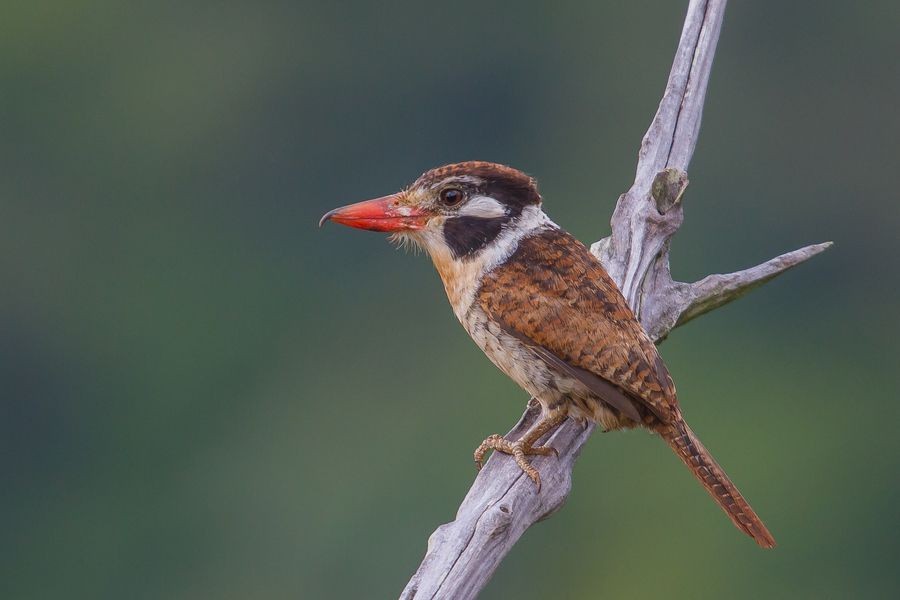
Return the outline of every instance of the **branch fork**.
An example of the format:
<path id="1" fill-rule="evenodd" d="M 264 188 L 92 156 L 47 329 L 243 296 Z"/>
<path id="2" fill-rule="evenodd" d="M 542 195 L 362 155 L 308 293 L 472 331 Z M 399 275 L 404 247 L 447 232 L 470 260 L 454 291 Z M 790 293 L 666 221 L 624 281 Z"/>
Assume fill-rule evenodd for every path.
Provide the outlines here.
<path id="1" fill-rule="evenodd" d="M 611 220 L 612 235 L 595 243 L 590 247 L 615 281 L 651 338 L 659 344 L 672 329 L 733 300 L 830 247 L 831 242 L 812 245 L 781 255 L 759 265 L 729 274 L 713 274 L 691 284 L 672 280 L 669 264 L 669 244 L 683 221 L 683 197 L 688 184 L 687 171 L 699 133 L 704 99 L 727 0 L 691 0 L 666 88 L 656 114 L 641 144 L 634 183 L 619 199 Z M 534 456 L 533 465 L 540 471 L 543 484 L 539 492 L 513 460 L 493 455 L 478 475 L 459 508 L 455 520 L 439 527 L 429 539 L 425 558 L 401 595 L 402 600 L 444 598 L 467 599 L 476 597 L 500 563 L 529 526 L 559 510 L 570 492 L 573 464 L 596 426 L 566 420 L 545 440 L 559 452 L 559 457 Z M 540 411 L 533 400 L 506 439 L 516 440 L 535 422 Z"/>

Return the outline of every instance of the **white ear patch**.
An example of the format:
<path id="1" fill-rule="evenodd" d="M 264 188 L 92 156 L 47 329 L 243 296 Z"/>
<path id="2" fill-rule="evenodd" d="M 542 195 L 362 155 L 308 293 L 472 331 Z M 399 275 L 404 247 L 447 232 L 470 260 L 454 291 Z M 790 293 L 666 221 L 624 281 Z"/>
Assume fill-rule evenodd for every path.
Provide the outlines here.
<path id="1" fill-rule="evenodd" d="M 467 202 L 457 213 L 461 216 L 465 216 L 481 218 L 492 218 L 501 217 L 506 215 L 506 211 L 503 205 L 494 198 L 486 196 L 476 196 Z"/>

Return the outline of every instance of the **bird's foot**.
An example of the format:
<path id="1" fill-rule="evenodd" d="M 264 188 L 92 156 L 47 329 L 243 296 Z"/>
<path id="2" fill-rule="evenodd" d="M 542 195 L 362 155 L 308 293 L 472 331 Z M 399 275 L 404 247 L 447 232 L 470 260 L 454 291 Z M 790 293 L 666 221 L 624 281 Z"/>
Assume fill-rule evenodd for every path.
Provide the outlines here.
<path id="1" fill-rule="evenodd" d="M 534 446 L 524 440 L 510 442 L 498 434 L 494 434 L 485 439 L 474 452 L 476 467 L 480 470 L 483 464 L 483 459 L 488 450 L 495 450 L 513 456 L 517 464 L 522 470 L 536 485 L 539 493 L 541 485 L 540 473 L 531 465 L 526 456 L 538 455 L 543 456 L 553 455 L 558 456 L 557 450 L 550 445 Z"/>

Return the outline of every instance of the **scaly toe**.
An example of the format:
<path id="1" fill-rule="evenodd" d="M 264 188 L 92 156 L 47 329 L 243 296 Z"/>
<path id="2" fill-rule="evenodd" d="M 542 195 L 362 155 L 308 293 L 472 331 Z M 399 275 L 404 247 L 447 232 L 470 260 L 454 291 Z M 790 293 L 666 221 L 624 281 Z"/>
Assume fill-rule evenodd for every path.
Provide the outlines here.
<path id="1" fill-rule="evenodd" d="M 512 444 L 498 434 L 493 434 L 485 439 L 476 449 L 473 455 L 477 470 L 481 469 L 483 465 L 483 460 L 486 453 L 490 450 L 495 450 L 509 454 L 513 454 Z"/>
<path id="2" fill-rule="evenodd" d="M 536 493 L 540 493 L 541 487 L 541 480 L 540 473 L 528 463 L 527 468 L 523 467 L 523 470 L 528 477 L 533 481 L 536 486 Z"/>
<path id="3" fill-rule="evenodd" d="M 512 455 L 520 468 L 534 483 L 539 494 L 541 487 L 541 478 L 537 469 L 531 465 L 526 457 L 534 455 L 540 456 L 559 455 L 557 450 L 549 445 L 534 447 L 522 441 L 510 442 L 498 434 L 493 434 L 484 440 L 476 449 L 473 454 L 474 461 L 478 470 L 482 468 L 485 455 L 490 449 Z"/>

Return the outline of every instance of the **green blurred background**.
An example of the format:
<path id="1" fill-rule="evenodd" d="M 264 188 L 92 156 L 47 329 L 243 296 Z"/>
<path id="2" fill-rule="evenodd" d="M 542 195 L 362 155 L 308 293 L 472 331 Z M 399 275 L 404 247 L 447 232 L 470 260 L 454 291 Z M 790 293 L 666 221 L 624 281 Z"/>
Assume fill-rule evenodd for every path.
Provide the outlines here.
<path id="1" fill-rule="evenodd" d="M 431 166 L 470 158 L 510 163 L 539 177 L 550 216 L 587 243 L 605 236 L 615 200 L 631 183 L 637 147 L 661 96 L 687 3 L 670 1 L 517 3 L 147 2 L 5 1 L 0 28 L 0 461 L 0 597 L 17 598 L 395 598 L 422 557 L 431 530 L 451 519 L 474 474 L 469 453 L 482 438 L 514 424 L 527 398 L 480 354 L 456 322 L 427 259 L 399 254 L 377 235 L 314 225 L 330 207 L 395 191 Z M 674 333 L 663 347 L 690 422 L 766 520 L 781 546 L 765 553 L 741 536 L 664 446 L 641 431 L 595 437 L 576 468 L 573 494 L 563 512 L 527 532 L 484 592 L 485 598 L 859 598 L 898 597 L 900 462 L 897 337 L 900 132 L 900 10 L 894 0 L 860 2 L 731 2 L 720 43 L 686 203 L 686 221 L 672 248 L 675 277 L 685 280 L 745 267 L 808 243 L 834 239 L 836 247 L 749 296 Z"/>

